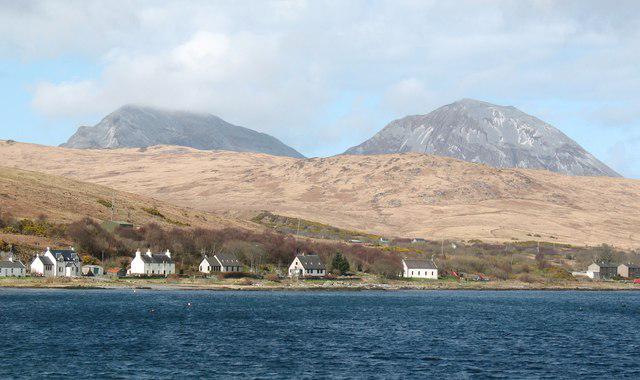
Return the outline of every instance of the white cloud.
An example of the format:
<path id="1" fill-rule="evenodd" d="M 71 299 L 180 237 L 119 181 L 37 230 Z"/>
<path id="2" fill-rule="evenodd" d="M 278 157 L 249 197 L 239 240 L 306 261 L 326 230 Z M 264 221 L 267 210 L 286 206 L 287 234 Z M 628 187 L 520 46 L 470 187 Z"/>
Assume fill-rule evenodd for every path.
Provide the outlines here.
<path id="1" fill-rule="evenodd" d="M 407 113 L 422 113 L 463 96 L 487 99 L 526 99 L 529 104 L 550 99 L 613 104 L 621 98 L 634 104 L 640 103 L 640 69 L 640 2 L 623 0 L 614 6 L 598 1 L 354 1 L 344 2 L 304 1 L 188 2 L 150 1 L 47 1 L 3 2 L 0 8 L 0 56 L 36 61 L 67 54 L 83 56 L 103 69 L 97 77 L 43 81 L 35 85 L 33 107 L 49 118 L 104 114 L 127 102 L 211 112 L 235 123 L 271 133 L 311 154 L 336 153 L 323 151 L 321 147 L 344 143 L 339 131 L 349 127 L 344 120 L 358 120 L 358 129 L 372 135 L 392 118 Z M 351 111 L 367 113 L 365 117 L 350 116 L 338 123 L 328 123 L 323 117 L 345 91 L 365 98 L 378 97 L 380 101 L 354 105 Z"/>
<path id="2" fill-rule="evenodd" d="M 443 105 L 438 103 L 443 101 L 436 93 L 429 91 L 423 83 L 419 79 L 413 78 L 406 78 L 392 85 L 385 94 L 384 99 L 384 105 L 389 108 L 395 115 L 404 116 L 402 115 L 423 113 L 427 110 L 432 109 L 434 106 Z"/>

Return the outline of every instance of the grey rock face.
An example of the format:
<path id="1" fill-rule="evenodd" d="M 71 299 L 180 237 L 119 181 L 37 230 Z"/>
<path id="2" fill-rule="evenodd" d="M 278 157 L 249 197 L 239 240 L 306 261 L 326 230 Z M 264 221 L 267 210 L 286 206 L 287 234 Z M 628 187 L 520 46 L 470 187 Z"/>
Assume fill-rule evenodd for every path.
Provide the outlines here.
<path id="1" fill-rule="evenodd" d="M 213 115 L 175 111 L 169 111 L 146 107 L 128 105 L 120 108 L 107 116 L 94 127 L 81 126 L 74 135 L 70 137 L 67 143 L 60 145 L 64 147 L 87 149 L 134 147 L 146 147 L 156 145 L 172 145 L 185 146 L 203 150 L 223 150 L 264 153 L 273 155 L 303 158 L 301 154 L 272 136 L 242 127 L 233 125 Z"/>
<path id="2" fill-rule="evenodd" d="M 381 154 L 411 152 L 418 152 L 451 157 L 471 162 L 483 163 L 498 168 L 520 168 L 543 169 L 569 175 L 592 176 L 609 176 L 616 177 L 620 175 L 590 154 L 574 141 L 554 127 L 513 107 L 499 106 L 484 102 L 470 99 L 465 99 L 437 109 L 426 115 L 409 116 L 392 122 L 370 139 L 359 145 L 348 149 L 344 154 Z"/>

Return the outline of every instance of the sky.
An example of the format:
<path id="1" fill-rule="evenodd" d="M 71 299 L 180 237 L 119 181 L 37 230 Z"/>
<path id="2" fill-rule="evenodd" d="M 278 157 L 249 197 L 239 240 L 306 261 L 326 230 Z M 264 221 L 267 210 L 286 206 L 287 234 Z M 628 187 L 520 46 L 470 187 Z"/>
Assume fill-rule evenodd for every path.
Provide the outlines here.
<path id="1" fill-rule="evenodd" d="M 0 0 L 0 138 L 55 146 L 67 140 L 80 125 L 93 125 L 118 107 L 130 103 L 215 114 L 229 122 L 273 135 L 309 157 L 335 155 L 369 138 L 394 119 L 411 114 L 421 114 L 463 98 L 473 98 L 503 105 L 512 105 L 559 128 L 593 154 L 626 177 L 640 178 L 640 1 L 548 1 L 463 1 L 357 1 L 292 1 L 88 1 L 58 1 Z"/>

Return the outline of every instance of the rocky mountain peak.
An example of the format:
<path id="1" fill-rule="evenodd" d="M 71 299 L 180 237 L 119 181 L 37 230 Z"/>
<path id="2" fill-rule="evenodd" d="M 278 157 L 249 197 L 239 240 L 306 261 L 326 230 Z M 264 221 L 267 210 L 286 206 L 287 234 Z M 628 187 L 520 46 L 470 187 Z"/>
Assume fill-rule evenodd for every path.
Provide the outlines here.
<path id="1" fill-rule="evenodd" d="M 156 145 L 172 145 L 185 146 L 203 150 L 224 150 L 263 153 L 280 156 L 303 158 L 301 154 L 272 136 L 249 129 L 231 124 L 212 114 L 167 110 L 132 104 L 123 106 L 108 115 L 93 127 L 82 126 L 62 147 L 103 149 L 129 147 L 146 147 Z"/>
<path id="2" fill-rule="evenodd" d="M 370 139 L 357 146 L 348 149 L 344 154 L 380 154 L 416 152 L 452 157 L 471 162 L 483 163 L 498 168 L 519 168 L 542 169 L 570 175 L 597 176 L 620 176 L 555 127 L 512 106 L 501 106 L 473 99 L 463 99 L 439 108 L 427 114 L 409 116 L 393 121 Z"/>

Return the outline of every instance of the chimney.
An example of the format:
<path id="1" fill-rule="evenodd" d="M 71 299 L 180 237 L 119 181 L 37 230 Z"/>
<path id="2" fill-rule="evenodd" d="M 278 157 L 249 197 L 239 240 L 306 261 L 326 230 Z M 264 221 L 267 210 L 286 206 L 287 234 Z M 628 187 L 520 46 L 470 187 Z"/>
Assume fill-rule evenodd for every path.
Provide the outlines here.
<path id="1" fill-rule="evenodd" d="M 150 257 L 152 256 L 152 252 L 151 251 L 149 247 L 146 253 L 146 255 Z"/>
<path id="2" fill-rule="evenodd" d="M 139 249 L 137 249 L 135 255 L 136 258 L 140 258 L 141 257 L 141 253 Z"/>
<path id="3" fill-rule="evenodd" d="M 165 254 L 166 254 L 167 257 L 171 258 L 171 253 L 169 249 L 167 249 Z"/>

